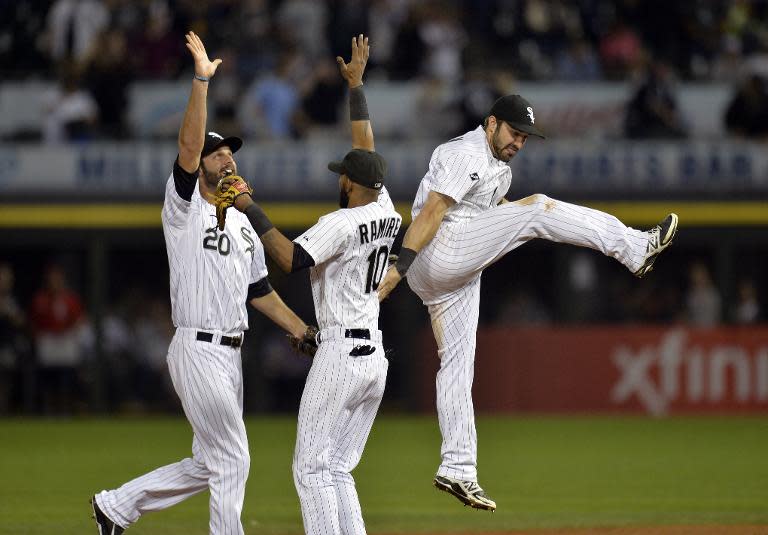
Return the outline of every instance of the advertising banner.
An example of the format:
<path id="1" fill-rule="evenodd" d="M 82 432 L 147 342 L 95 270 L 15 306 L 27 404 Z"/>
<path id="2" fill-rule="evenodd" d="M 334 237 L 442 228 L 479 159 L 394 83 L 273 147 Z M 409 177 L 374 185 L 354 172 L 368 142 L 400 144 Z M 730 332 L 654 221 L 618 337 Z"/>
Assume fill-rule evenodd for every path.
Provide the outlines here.
<path id="1" fill-rule="evenodd" d="M 677 413 L 768 412 L 768 327 L 727 327 L 701 330 L 676 327 L 589 327 L 486 328 L 478 332 L 473 395 L 477 412 L 620 412 L 645 413 L 658 416 Z M 439 363 L 431 333 L 426 333 L 420 383 L 423 387 L 422 406 L 423 410 L 434 410 L 434 381 Z"/>
<path id="2" fill-rule="evenodd" d="M 534 193 L 583 199 L 662 198 L 754 198 L 768 194 L 768 153 L 762 145 L 730 142 L 610 142 L 548 140 L 540 143 L 532 142 L 511 163 L 513 178 L 509 198 L 517 198 Z M 57 195 L 82 197 L 101 196 L 111 199 L 132 198 L 161 199 L 178 149 L 173 142 L 143 143 L 100 143 L 64 146 L 51 146 L 6 144 L 0 147 L 0 196 L 24 195 L 30 188 L 38 187 Z M 328 162 L 342 157 L 349 148 L 348 142 L 251 143 L 247 142 L 237 156 L 238 172 L 256 184 L 261 198 L 291 200 L 327 200 L 336 198 L 338 186 L 335 176 L 327 168 Z M 395 198 L 411 200 L 428 167 L 430 155 L 438 142 L 377 142 L 377 149 L 388 161 L 387 186 Z"/>

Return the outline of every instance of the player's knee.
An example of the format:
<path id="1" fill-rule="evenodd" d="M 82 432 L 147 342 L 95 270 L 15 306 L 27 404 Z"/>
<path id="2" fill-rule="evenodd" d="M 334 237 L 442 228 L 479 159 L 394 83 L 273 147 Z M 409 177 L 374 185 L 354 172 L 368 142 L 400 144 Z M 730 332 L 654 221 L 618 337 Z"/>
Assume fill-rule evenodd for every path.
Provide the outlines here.
<path id="1" fill-rule="evenodd" d="M 248 452 L 242 452 L 238 455 L 231 458 L 228 464 L 229 470 L 235 473 L 242 474 L 247 477 L 250 469 L 250 456 Z"/>
<path id="2" fill-rule="evenodd" d="M 339 468 L 331 470 L 331 474 L 335 485 L 336 484 L 354 484 L 354 480 L 352 474 L 347 470 Z"/>
<path id="3" fill-rule="evenodd" d="M 552 200 L 545 194 L 538 193 L 531 195 L 534 199 L 533 204 L 538 208 L 544 210 Z"/>
<path id="4" fill-rule="evenodd" d="M 297 455 L 294 460 L 292 467 L 295 484 L 297 488 L 302 487 L 318 487 L 331 485 L 333 481 L 331 473 L 327 466 L 323 466 L 317 463 L 316 457 L 307 452 L 305 455 Z M 311 462 L 314 458 L 315 462 Z"/>

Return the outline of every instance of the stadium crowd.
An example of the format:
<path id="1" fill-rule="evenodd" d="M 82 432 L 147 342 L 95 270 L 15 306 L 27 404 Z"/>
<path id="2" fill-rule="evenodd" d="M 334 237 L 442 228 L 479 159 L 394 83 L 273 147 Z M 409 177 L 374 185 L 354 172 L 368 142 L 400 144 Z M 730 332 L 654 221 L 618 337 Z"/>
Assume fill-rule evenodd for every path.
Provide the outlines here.
<path id="1" fill-rule="evenodd" d="M 131 82 L 138 80 L 171 80 L 186 76 L 182 33 L 190 28 L 202 36 L 212 52 L 225 60 L 210 95 L 219 124 L 230 131 L 261 138 L 298 137 L 315 128 L 336 127 L 343 88 L 335 74 L 333 58 L 347 49 L 349 36 L 361 32 L 371 35 L 373 45 L 368 78 L 423 83 L 427 97 L 445 87 L 452 88 L 449 106 L 462 116 L 462 126 L 475 123 L 487 108 L 486 103 L 509 87 L 512 80 L 573 81 L 634 80 L 639 89 L 628 105 L 625 131 L 628 136 L 681 137 L 686 134 L 675 114 L 674 80 L 735 82 L 733 103 L 725 120 L 730 131 L 743 135 L 765 137 L 768 112 L 768 3 L 747 0 L 671 2 L 656 0 L 587 0 L 575 3 L 558 0 L 246 0 L 18 0 L 2 2 L 4 15 L 0 24 L 0 68 L 4 79 L 42 78 L 60 81 L 59 93 L 50 99 L 50 114 L 65 116 L 66 132 L 57 132 L 55 122 L 45 139 L 116 138 L 132 136 L 124 116 Z M 638 135 L 638 124 L 650 122 L 653 127 Z"/>

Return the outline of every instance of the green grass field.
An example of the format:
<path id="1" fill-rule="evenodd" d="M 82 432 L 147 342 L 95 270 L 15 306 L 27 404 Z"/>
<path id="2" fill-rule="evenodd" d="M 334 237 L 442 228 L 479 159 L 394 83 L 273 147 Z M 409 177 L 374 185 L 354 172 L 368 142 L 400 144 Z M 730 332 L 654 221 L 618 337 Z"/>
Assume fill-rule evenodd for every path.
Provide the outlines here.
<path id="1" fill-rule="evenodd" d="M 745 417 L 652 419 L 607 417 L 488 417 L 478 419 L 481 483 L 499 505 L 495 514 L 464 508 L 451 497 L 435 490 L 430 483 L 438 463 L 440 441 L 436 418 L 382 416 L 375 422 L 365 455 L 355 474 L 369 533 L 470 532 L 535 528 L 682 524 L 768 524 L 768 418 Z M 115 486 L 154 467 L 188 456 L 192 433 L 183 419 L 119 419 L 111 420 L 0 420 L 0 533 L 16 535 L 54 533 L 61 535 L 95 534 L 87 501 L 93 492 Z M 295 429 L 294 418 L 256 418 L 247 420 L 252 463 L 243 516 L 246 533 L 288 534 L 301 532 L 300 512 L 290 470 Z M 131 535 L 207 534 L 207 494 L 201 494 L 168 510 L 143 517 L 130 531 Z"/>

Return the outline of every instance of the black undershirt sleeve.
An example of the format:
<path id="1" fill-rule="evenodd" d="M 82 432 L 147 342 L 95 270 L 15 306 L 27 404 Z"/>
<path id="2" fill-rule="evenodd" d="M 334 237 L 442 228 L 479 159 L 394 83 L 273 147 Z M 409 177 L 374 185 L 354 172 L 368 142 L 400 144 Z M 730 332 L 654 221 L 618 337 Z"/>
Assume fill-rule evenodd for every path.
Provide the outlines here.
<path id="1" fill-rule="evenodd" d="M 315 261 L 301 245 L 294 243 L 292 263 L 291 272 L 295 272 L 299 270 L 315 266 Z"/>
<path id="2" fill-rule="evenodd" d="M 176 192 L 181 198 L 188 202 L 191 200 L 195 185 L 197 182 L 199 174 L 199 170 L 197 170 L 193 173 L 189 173 L 182 168 L 179 164 L 178 155 L 173 166 L 173 175 Z"/>
<path id="3" fill-rule="evenodd" d="M 253 299 L 263 297 L 274 291 L 267 277 L 264 277 L 258 281 L 251 284 L 248 286 L 247 301 L 249 302 Z"/>

